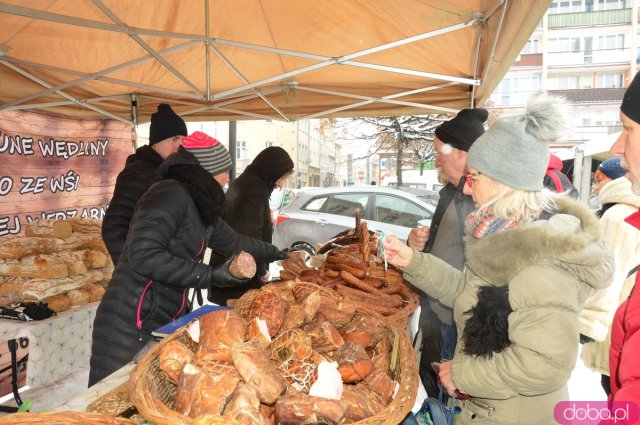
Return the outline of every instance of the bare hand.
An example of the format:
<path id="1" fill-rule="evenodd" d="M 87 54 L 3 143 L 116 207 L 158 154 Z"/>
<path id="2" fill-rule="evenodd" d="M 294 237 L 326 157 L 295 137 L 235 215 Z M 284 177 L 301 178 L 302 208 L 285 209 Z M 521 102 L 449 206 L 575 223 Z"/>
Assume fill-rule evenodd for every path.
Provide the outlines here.
<path id="1" fill-rule="evenodd" d="M 267 271 L 264 275 L 260 277 L 261 281 L 264 283 L 268 282 L 270 279 L 270 273 Z"/>
<path id="2" fill-rule="evenodd" d="M 422 251 L 424 248 L 429 235 L 429 227 L 420 227 L 418 228 L 413 228 L 410 232 L 407 240 L 410 247 L 418 251 Z"/>
<path id="3" fill-rule="evenodd" d="M 401 242 L 396 236 L 389 235 L 383 240 L 384 254 L 387 261 L 391 264 L 398 267 L 406 267 L 411 260 L 414 254 L 414 249 Z"/>
<path id="4" fill-rule="evenodd" d="M 440 363 L 439 372 L 439 376 L 441 384 L 445 389 L 449 395 L 453 395 L 457 389 L 452 379 L 452 374 L 451 370 L 452 366 L 452 361 L 444 361 Z"/>

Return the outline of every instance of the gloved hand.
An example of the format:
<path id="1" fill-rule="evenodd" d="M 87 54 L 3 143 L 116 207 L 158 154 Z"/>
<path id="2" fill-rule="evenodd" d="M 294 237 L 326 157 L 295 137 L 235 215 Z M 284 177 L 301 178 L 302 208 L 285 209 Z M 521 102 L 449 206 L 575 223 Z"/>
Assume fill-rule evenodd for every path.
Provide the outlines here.
<path id="1" fill-rule="evenodd" d="M 290 258 L 289 253 L 289 249 L 279 250 L 277 260 L 281 260 L 288 259 Z"/>
<path id="2" fill-rule="evenodd" d="M 232 261 L 235 256 L 228 259 L 220 265 L 215 267 L 211 267 L 212 271 L 211 276 L 211 285 L 219 287 L 229 287 L 241 285 L 249 282 L 252 278 L 244 279 L 240 279 L 233 276 L 229 271 L 229 267 Z"/>

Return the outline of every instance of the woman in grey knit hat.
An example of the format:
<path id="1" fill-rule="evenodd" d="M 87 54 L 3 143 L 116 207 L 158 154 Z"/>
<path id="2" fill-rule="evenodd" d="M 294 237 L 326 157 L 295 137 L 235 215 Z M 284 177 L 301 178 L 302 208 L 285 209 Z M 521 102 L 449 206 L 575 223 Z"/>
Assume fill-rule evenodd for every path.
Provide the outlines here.
<path id="1" fill-rule="evenodd" d="M 567 197 L 560 196 L 543 188 L 543 179 L 549 158 L 549 143 L 558 139 L 570 121 L 563 99 L 539 93 L 531 98 L 523 114 L 500 119 L 475 142 L 469 151 L 466 193 L 472 196 L 478 209 L 466 219 L 466 267 L 461 272 L 433 256 L 415 251 L 392 236 L 387 236 L 383 245 L 388 262 L 402 269 L 405 279 L 445 305 L 453 307 L 459 337 L 453 360 L 441 364 L 439 376 L 448 394 L 459 392 L 470 396 L 455 419 L 456 424 L 486 423 L 528 425 L 555 424 L 554 409 L 559 402 L 570 400 L 566 384 L 575 365 L 579 344 L 578 317 L 585 299 L 593 289 L 609 285 L 613 274 L 614 262 L 601 234 L 598 221 L 586 207 Z"/>

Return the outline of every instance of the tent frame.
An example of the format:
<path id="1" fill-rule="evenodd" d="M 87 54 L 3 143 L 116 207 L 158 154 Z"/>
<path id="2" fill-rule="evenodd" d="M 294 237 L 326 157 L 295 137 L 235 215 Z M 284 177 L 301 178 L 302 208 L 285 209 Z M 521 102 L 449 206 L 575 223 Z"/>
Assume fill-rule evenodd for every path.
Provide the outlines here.
<path id="1" fill-rule="evenodd" d="M 399 105 L 446 113 L 456 113 L 455 109 L 428 104 L 395 100 L 408 95 L 447 87 L 457 84 L 470 85 L 470 106 L 474 107 L 475 89 L 486 79 L 489 66 L 485 67 L 482 78 L 478 78 L 478 69 L 482 27 L 492 15 L 501 9 L 497 32 L 486 63 L 490 64 L 495 52 L 509 0 L 503 0 L 487 13 L 475 13 L 470 20 L 352 53 L 339 57 L 331 57 L 209 37 L 209 0 L 205 0 L 206 35 L 167 32 L 128 26 L 100 0 L 91 0 L 113 23 L 106 23 L 47 12 L 0 2 L 0 13 L 9 14 L 68 25 L 126 34 L 149 54 L 91 73 L 84 73 L 71 69 L 27 61 L 7 56 L 7 51 L 0 46 L 0 63 L 43 87 L 41 91 L 0 105 L 0 110 L 18 110 L 71 105 L 75 104 L 109 117 L 135 125 L 138 120 L 136 109 L 137 102 L 145 98 L 193 107 L 180 115 L 186 116 L 210 110 L 216 110 L 253 118 L 279 120 L 288 122 L 298 119 L 319 118 L 375 102 Z M 358 61 L 359 57 L 464 29 L 472 26 L 477 26 L 473 78 L 469 78 L 425 72 L 403 68 L 379 65 Z M 320 89 L 285 81 L 292 77 L 333 65 L 350 66 L 443 81 L 443 84 L 377 97 L 364 96 L 353 93 Z M 290 56 L 317 61 L 317 63 L 257 81 L 250 82 L 216 46 L 230 46 L 278 55 Z M 313 92 L 355 100 L 352 104 L 306 115 L 295 119 L 287 115 L 267 98 L 271 94 L 294 90 Z M 108 74 L 151 60 L 157 61 L 191 90 L 186 93 L 109 77 Z M 204 42 L 206 58 L 206 88 L 203 92 L 164 58 L 166 55 Z M 114 83 L 132 89 L 141 89 L 155 92 L 160 96 L 150 96 L 129 92 L 114 96 L 79 99 L 67 94 L 64 90 L 92 80 Z M 211 93 L 210 68 L 210 53 L 218 56 L 243 82 L 240 86 L 214 94 Z M 131 121 L 93 105 L 101 101 L 125 98 L 131 101 Z M 235 109 L 228 106 L 256 97 L 262 99 L 277 116 L 271 116 Z M 24 67 L 49 70 L 74 76 L 73 80 L 54 85 L 31 74 Z M 161 51 L 154 50 L 142 39 L 140 35 L 184 40 L 184 42 Z M 58 102 L 28 103 L 33 100 L 55 92 L 66 99 Z M 179 97 L 185 100 L 163 99 L 162 94 Z M 275 87 L 262 88 L 267 85 L 279 81 L 284 83 Z"/>

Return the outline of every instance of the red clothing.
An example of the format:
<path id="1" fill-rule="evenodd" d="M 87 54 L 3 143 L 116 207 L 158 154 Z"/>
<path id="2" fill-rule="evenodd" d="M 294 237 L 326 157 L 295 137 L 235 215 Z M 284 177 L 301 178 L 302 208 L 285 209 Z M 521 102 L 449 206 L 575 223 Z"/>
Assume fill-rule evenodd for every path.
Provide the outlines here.
<path id="1" fill-rule="evenodd" d="M 611 384 L 611 394 L 610 398 L 614 401 L 633 401 L 640 405 L 640 291 L 638 283 L 640 279 L 640 272 L 636 276 L 635 284 L 628 299 L 620 305 L 616 312 L 612 326 L 611 346 L 609 356 Z M 628 217 L 625 221 L 640 229 L 640 211 Z"/>

